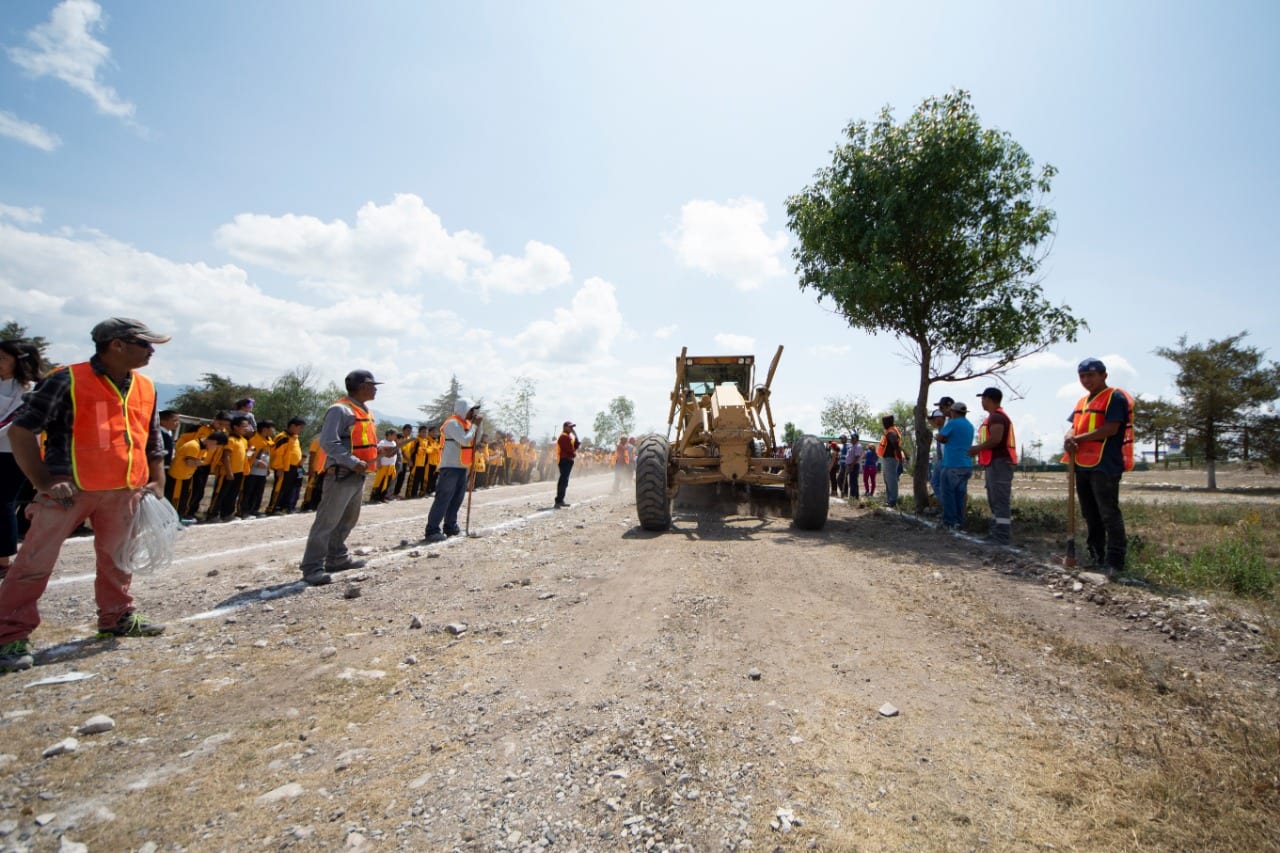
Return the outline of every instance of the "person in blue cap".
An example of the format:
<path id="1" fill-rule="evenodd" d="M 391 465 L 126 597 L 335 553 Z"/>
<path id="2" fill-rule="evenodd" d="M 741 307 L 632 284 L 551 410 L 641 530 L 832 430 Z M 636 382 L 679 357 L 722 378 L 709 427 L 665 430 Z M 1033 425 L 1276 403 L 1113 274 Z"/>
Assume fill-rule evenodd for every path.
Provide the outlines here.
<path id="1" fill-rule="evenodd" d="M 1096 358 L 1085 358 L 1078 366 L 1079 381 L 1087 393 L 1078 402 L 1070 418 L 1072 426 L 1064 441 L 1064 461 L 1074 458 L 1077 495 L 1088 532 L 1087 543 L 1093 565 L 1104 570 L 1111 578 L 1124 572 L 1128 540 L 1119 503 L 1119 487 L 1123 473 L 1133 468 L 1133 398 L 1127 392 L 1107 385 L 1107 372 L 1104 363 Z"/>

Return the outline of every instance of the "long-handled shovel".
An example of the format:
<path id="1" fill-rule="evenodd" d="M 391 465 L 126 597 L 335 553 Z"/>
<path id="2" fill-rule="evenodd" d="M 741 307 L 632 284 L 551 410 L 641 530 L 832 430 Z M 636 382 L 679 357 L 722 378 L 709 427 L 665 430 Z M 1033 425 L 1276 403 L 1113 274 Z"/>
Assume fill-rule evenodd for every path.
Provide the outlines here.
<path id="1" fill-rule="evenodd" d="M 1068 457 L 1067 476 L 1068 480 L 1067 499 L 1068 521 L 1068 536 L 1066 544 L 1066 555 L 1062 558 L 1061 563 L 1066 568 L 1077 568 L 1075 537 L 1076 527 L 1075 496 L 1075 465 L 1074 452 L 1069 452 Z"/>
<path id="2" fill-rule="evenodd" d="M 466 513 L 464 527 L 464 535 L 469 538 L 471 534 L 469 527 L 470 522 L 472 495 L 474 490 L 476 471 L 474 457 L 468 473 L 468 484 Z"/>

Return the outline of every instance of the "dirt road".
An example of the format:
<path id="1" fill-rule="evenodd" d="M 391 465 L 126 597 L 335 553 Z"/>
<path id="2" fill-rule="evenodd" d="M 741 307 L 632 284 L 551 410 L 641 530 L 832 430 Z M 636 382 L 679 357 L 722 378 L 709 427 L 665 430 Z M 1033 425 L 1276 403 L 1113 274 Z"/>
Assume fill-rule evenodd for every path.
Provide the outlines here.
<path id="1" fill-rule="evenodd" d="M 838 506 L 821 533 L 796 532 L 785 520 L 678 512 L 672 531 L 653 535 L 637 528 L 630 496 L 610 494 L 610 476 L 574 477 L 568 511 L 551 510 L 551 490 L 538 484 L 477 492 L 472 522 L 480 537 L 419 545 L 428 504 L 418 500 L 366 507 L 351 544 L 368 552 L 369 566 L 327 588 L 306 588 L 295 568 L 311 519 L 306 515 L 189 529 L 170 571 L 137 579 L 134 590 L 142 611 L 172 626 L 162 638 L 93 642 L 92 543 L 71 541 L 43 603 L 36 669 L 0 677 L 0 849 L 55 849 L 74 840 L 91 849 L 603 849 L 1064 849 L 1280 846 L 1280 782 L 1274 775 L 1280 669 L 1249 621 L 1201 599 L 1159 599 L 1146 591 L 1073 579 L 1017 551 L 995 550 L 892 513 Z M 108 733 L 76 735 L 73 730 L 98 713 L 115 720 Z M 32 683 L 74 671 L 93 677 L 55 686 Z M 72 736 L 76 751 L 42 759 L 44 749 Z"/>

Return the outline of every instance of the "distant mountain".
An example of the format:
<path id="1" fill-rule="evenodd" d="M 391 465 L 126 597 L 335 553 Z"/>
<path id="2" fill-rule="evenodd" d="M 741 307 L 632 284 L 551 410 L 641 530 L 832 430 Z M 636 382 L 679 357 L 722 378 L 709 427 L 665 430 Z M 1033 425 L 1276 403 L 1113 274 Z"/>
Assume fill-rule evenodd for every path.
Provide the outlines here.
<path id="1" fill-rule="evenodd" d="M 188 386 L 181 384 L 161 383 L 155 382 L 158 409 L 162 409 L 170 408 L 173 400 Z"/>

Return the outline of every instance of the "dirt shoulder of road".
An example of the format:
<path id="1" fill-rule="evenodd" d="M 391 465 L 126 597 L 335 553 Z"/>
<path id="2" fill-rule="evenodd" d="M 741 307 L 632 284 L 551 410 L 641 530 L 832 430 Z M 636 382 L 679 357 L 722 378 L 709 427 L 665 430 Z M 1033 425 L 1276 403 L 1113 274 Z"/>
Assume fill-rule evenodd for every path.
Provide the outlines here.
<path id="1" fill-rule="evenodd" d="M 573 478 L 569 510 L 555 511 L 542 483 L 477 492 L 472 523 L 480 535 L 429 547 L 419 543 L 428 503 L 413 500 L 366 508 L 351 541 L 371 564 L 328 588 L 307 588 L 296 581 L 307 516 L 194 528 L 184 535 L 174 567 L 135 582 L 140 607 L 173 627 L 161 638 L 93 642 L 92 546 L 70 542 L 43 604 L 37 668 L 0 677 L 0 849 L 56 849 L 63 838 L 99 849 L 367 848 L 372 849 L 827 849 L 996 847 L 1261 849 L 1280 845 L 1280 667 L 1241 614 L 1216 602 L 1073 578 L 1024 552 L 994 549 L 889 511 L 835 505 L 825 530 L 800 533 L 782 519 L 678 510 L 672 531 L 656 535 L 637 528 L 632 499 L 603 475 Z M 115 720 L 110 732 L 78 735 L 74 730 L 99 713 Z M 42 758 L 46 749 L 70 736 L 79 742 L 73 752 Z M 35 681 L 79 672 L 88 679 L 43 687 Z"/>

